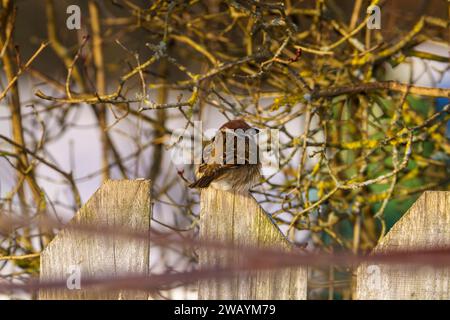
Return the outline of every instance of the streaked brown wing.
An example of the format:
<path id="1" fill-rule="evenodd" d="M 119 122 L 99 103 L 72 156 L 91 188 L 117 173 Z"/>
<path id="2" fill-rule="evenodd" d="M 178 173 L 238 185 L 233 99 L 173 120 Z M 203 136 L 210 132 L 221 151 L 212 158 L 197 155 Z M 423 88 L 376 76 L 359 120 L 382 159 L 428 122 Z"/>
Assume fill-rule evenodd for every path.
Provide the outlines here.
<path id="1" fill-rule="evenodd" d="M 229 170 L 233 170 L 233 168 L 237 168 L 239 165 L 224 164 L 226 165 L 216 164 L 202 164 L 199 169 L 201 176 L 193 183 L 188 187 L 193 188 L 205 188 L 209 186 L 213 181 L 221 177 L 225 173 Z"/>

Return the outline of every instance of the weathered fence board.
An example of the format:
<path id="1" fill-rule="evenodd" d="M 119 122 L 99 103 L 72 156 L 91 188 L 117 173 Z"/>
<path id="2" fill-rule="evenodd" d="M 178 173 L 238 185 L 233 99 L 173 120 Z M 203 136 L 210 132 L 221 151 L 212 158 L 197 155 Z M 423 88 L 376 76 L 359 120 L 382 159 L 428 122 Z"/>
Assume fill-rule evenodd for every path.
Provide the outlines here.
<path id="1" fill-rule="evenodd" d="M 112 235 L 106 236 L 78 231 L 68 228 L 60 232 L 45 249 L 41 256 L 41 269 L 40 278 L 41 282 L 67 279 L 73 270 L 79 268 L 81 279 L 81 290 L 57 289 L 40 290 L 39 299 L 147 299 L 148 295 L 144 292 L 130 291 L 110 291 L 99 289 L 83 290 L 83 278 L 106 277 L 127 273 L 142 274 L 149 274 L 149 243 L 145 241 L 134 240 Z M 151 181 L 137 180 L 120 180 L 118 181 L 107 181 L 100 188 L 78 212 L 69 224 L 70 225 L 79 223 L 112 228 L 121 228 L 143 232 L 149 231 L 151 215 Z"/>
<path id="2" fill-rule="evenodd" d="M 83 287 L 83 279 L 101 278 L 127 274 L 149 274 L 150 242 L 135 240 L 112 234 L 104 235 L 81 231 L 69 227 L 78 224 L 100 226 L 107 228 L 146 232 L 150 231 L 151 209 L 151 183 L 145 180 L 123 181 L 107 181 L 78 212 L 66 229 L 62 230 L 45 249 L 41 255 L 41 271 L 40 278 L 42 282 L 68 280 L 75 269 L 80 270 L 80 289 L 42 289 L 39 293 L 39 299 L 149 299 L 149 293 L 132 290 L 108 290 L 104 287 L 90 288 Z M 274 247 L 283 250 L 295 250 L 269 216 L 250 195 L 221 191 L 209 188 L 201 192 L 200 239 L 220 241 L 240 247 Z M 363 265 L 357 269 L 355 295 L 356 299 L 450 299 L 450 268 L 438 268 L 398 265 Z M 430 191 L 423 194 L 403 217 L 397 222 L 374 250 L 374 252 L 385 252 L 389 250 L 422 249 L 450 246 L 450 192 L 440 192 Z M 241 272 L 234 278 L 205 280 L 199 283 L 198 299 L 307 299 L 307 269 L 302 267 L 258 271 L 256 267 L 252 272 Z M 199 253 L 200 266 L 205 268 L 217 266 L 236 266 L 245 261 L 245 253 L 236 256 L 225 250 L 215 250 L 200 248 Z"/>
<path id="3" fill-rule="evenodd" d="M 450 268 L 436 268 L 399 265 L 361 265 L 357 271 L 357 281 L 355 294 L 357 299 L 450 299 Z M 421 196 L 410 209 L 392 228 L 377 246 L 373 252 L 384 252 L 388 250 L 422 248 L 430 248 L 450 245 L 450 192 L 440 191 L 428 191 Z"/>
<path id="4" fill-rule="evenodd" d="M 209 188 L 201 192 L 200 239 L 207 239 L 231 243 L 235 246 L 278 247 L 282 250 L 291 250 L 292 246 L 269 216 L 257 203 L 252 196 L 216 190 Z M 295 299 L 302 300 L 306 299 L 307 273 L 306 268 L 296 268 L 278 269 L 267 271 L 258 271 L 252 274 L 244 273 L 230 280 L 216 280 L 204 281 L 199 284 L 199 299 Z M 227 253 L 219 250 L 200 250 L 200 267 L 226 266 L 238 262 Z"/>

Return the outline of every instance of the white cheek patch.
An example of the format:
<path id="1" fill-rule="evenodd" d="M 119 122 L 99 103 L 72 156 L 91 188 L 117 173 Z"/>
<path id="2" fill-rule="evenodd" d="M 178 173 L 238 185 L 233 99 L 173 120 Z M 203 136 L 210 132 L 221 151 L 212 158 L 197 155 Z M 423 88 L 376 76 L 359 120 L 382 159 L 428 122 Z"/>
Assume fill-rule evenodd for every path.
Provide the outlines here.
<path id="1" fill-rule="evenodd" d="M 225 180 L 220 180 L 222 181 L 216 181 L 211 183 L 211 186 L 215 189 L 221 190 L 228 191 L 232 189 L 232 187 L 231 183 L 230 183 Z"/>

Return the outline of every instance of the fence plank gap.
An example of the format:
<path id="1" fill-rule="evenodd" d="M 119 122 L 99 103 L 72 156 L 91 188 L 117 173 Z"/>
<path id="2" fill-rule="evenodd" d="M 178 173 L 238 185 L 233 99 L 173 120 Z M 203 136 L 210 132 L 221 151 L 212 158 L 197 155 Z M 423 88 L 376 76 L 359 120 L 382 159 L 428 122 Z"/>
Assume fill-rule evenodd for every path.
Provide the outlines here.
<path id="1" fill-rule="evenodd" d="M 236 246 L 278 247 L 282 250 L 292 250 L 293 246 L 288 241 L 271 218 L 259 205 L 252 196 L 208 188 L 202 191 L 201 196 L 200 231 L 200 238 L 230 243 Z M 267 271 L 258 271 L 252 274 L 242 273 L 231 279 L 221 280 L 200 281 L 198 295 L 199 299 L 286 299 L 305 300 L 307 292 L 307 271 L 305 267 L 278 269 Z M 218 250 L 211 250 L 201 249 L 199 253 L 200 267 L 204 268 L 218 266 L 225 266 L 236 262 L 229 253 Z"/>
<path id="2" fill-rule="evenodd" d="M 355 299 L 371 299 L 450 299 L 450 269 L 399 265 L 371 265 L 363 264 L 357 269 L 356 279 Z M 391 229 L 375 248 L 374 252 L 382 253 L 389 250 L 428 249 L 439 247 L 450 246 L 450 191 L 427 191 L 418 199 L 408 211 Z"/>
<path id="3" fill-rule="evenodd" d="M 102 235 L 77 231 L 69 228 L 61 231 L 44 250 L 41 256 L 40 281 L 59 281 L 63 279 L 69 279 L 71 289 L 47 289 L 39 291 L 39 299 L 140 299 L 148 299 L 148 294 L 140 291 L 120 290 L 110 291 L 99 288 L 95 289 L 83 289 L 83 278 L 105 277 L 129 273 L 138 274 L 149 274 L 150 263 L 149 258 L 150 245 L 147 241 Z M 103 184 L 67 225 L 82 224 L 146 232 L 150 231 L 151 209 L 151 182 L 147 180 L 108 180 Z M 81 288 L 76 290 L 76 276 L 79 271 Z"/>

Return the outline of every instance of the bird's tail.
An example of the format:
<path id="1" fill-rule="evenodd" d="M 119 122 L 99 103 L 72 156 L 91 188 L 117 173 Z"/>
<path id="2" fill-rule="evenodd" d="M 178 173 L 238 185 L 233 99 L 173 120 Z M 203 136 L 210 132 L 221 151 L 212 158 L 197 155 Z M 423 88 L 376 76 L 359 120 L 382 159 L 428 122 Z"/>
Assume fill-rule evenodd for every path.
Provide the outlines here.
<path id="1" fill-rule="evenodd" d="M 191 188 L 206 188 L 210 185 L 214 178 L 214 176 L 212 175 L 205 175 L 203 176 L 188 186 Z"/>

